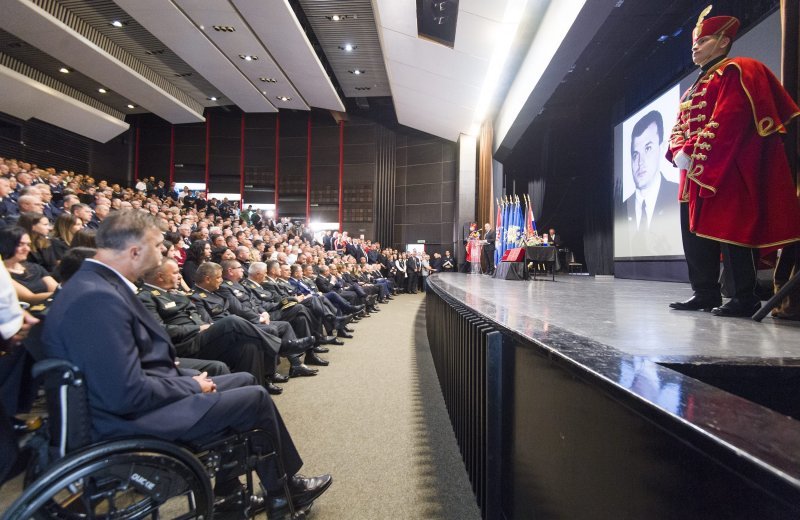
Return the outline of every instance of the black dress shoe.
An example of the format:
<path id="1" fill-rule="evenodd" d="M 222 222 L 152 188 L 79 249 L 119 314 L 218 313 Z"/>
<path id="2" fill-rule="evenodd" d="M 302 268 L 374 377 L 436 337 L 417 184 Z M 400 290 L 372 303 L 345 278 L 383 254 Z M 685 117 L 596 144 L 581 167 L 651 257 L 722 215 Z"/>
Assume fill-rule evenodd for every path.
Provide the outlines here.
<path id="1" fill-rule="evenodd" d="M 304 377 L 313 376 L 317 375 L 318 371 L 317 369 L 313 369 L 309 367 L 304 364 L 299 365 L 290 367 L 289 373 L 290 377 Z"/>
<path id="2" fill-rule="evenodd" d="M 274 395 L 278 395 L 282 394 L 283 390 L 284 389 L 278 386 L 277 386 L 270 382 L 267 382 L 265 386 L 269 394 Z"/>
<path id="3" fill-rule="evenodd" d="M 328 344 L 335 339 L 335 337 L 331 335 L 327 335 L 325 336 L 321 336 L 317 338 L 318 344 L 320 345 L 324 344 Z"/>
<path id="4" fill-rule="evenodd" d="M 272 382 L 273 383 L 284 383 L 288 382 L 290 378 L 277 372 L 276 372 L 270 376 L 267 376 L 268 381 Z"/>
<path id="5" fill-rule="evenodd" d="M 332 483 L 332 478 L 329 474 L 308 478 L 298 474 L 291 478 L 289 482 L 289 488 L 294 506 L 298 508 L 309 505 L 326 491 Z"/>
<path id="6" fill-rule="evenodd" d="M 327 347 L 317 346 L 312 349 L 312 351 L 315 353 L 328 353 L 329 351 L 329 349 Z"/>
<path id="7" fill-rule="evenodd" d="M 749 317 L 756 313 L 761 307 L 761 302 L 758 300 L 743 300 L 734 298 L 723 305 L 713 308 L 711 312 L 714 316 L 729 317 Z"/>
<path id="8" fill-rule="evenodd" d="M 353 335 L 346 332 L 346 329 L 342 330 L 339 330 L 337 334 L 337 337 L 340 338 L 344 338 L 348 339 L 353 338 Z"/>
<path id="9" fill-rule="evenodd" d="M 353 333 L 354 331 L 355 330 L 348 327 L 343 327 L 345 328 L 340 329 L 340 331 L 343 331 L 347 333 Z"/>
<path id="10" fill-rule="evenodd" d="M 669 307 L 676 310 L 688 310 L 692 311 L 699 310 L 703 310 L 707 311 L 721 304 L 721 297 L 706 297 L 694 296 L 688 300 L 670 303 Z"/>
<path id="11" fill-rule="evenodd" d="M 294 340 L 287 340 L 282 343 L 280 350 L 281 355 L 289 356 L 301 354 L 308 350 L 314 346 L 315 338 L 312 336 Z"/>
<path id="12" fill-rule="evenodd" d="M 351 314 L 335 317 L 333 321 L 333 329 L 339 329 L 354 320 L 355 316 Z"/>
<path id="13" fill-rule="evenodd" d="M 325 366 L 329 366 L 329 361 L 323 359 L 318 356 L 312 352 L 308 352 L 305 357 L 305 365 Z"/>
<path id="14" fill-rule="evenodd" d="M 329 344 L 334 345 L 340 345 L 338 346 L 344 345 L 344 342 L 343 342 L 337 338 Z"/>

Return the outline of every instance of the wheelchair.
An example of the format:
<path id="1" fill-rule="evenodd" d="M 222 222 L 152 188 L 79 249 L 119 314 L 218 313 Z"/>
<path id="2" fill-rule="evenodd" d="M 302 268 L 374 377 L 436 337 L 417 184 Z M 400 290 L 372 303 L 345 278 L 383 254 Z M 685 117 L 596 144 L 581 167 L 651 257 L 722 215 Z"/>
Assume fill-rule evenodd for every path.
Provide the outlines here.
<path id="1" fill-rule="evenodd" d="M 45 359 L 34 364 L 33 375 L 44 386 L 48 413 L 47 424 L 25 439 L 25 449 L 32 450 L 32 457 L 26 474 L 24 491 L 2 516 L 1 520 L 53 518 L 69 520 L 88 519 L 213 519 L 215 509 L 226 509 L 225 518 L 252 518 L 258 511 L 252 507 L 255 495 L 252 475 L 257 463 L 267 458 L 274 458 L 288 504 L 288 519 L 304 518 L 304 512 L 294 510 L 285 472 L 274 441 L 262 430 L 226 435 L 203 444 L 179 445 L 155 438 L 141 437 L 110 440 L 92 444 L 90 440 L 90 419 L 86 385 L 81 371 L 65 360 Z M 221 469 L 241 471 L 246 477 L 246 484 L 232 496 L 214 497 L 211 481 Z"/>

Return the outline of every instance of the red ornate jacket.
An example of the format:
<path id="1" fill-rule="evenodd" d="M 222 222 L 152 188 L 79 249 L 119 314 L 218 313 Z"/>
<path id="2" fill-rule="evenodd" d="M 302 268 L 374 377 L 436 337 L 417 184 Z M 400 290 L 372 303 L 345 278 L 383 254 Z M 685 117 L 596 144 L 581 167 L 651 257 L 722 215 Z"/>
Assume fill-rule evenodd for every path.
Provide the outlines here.
<path id="1" fill-rule="evenodd" d="M 677 122 L 672 130 L 667 157 L 671 162 L 680 150 L 692 158 L 688 170 L 681 170 L 679 201 L 689 204 L 690 230 L 699 236 L 753 248 L 774 248 L 800 239 L 800 206 L 780 134 L 786 133 L 785 125 L 800 114 L 800 109 L 784 89 L 779 81 L 764 64 L 749 58 L 724 59 L 710 69 L 682 98 Z"/>

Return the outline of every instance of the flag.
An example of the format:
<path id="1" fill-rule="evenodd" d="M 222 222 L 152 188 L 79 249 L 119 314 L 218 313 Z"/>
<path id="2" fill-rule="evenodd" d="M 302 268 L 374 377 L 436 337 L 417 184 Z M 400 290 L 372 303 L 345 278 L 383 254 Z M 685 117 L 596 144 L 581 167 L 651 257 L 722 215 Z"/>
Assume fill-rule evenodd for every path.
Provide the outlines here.
<path id="1" fill-rule="evenodd" d="M 518 247 L 519 238 L 524 230 L 524 217 L 522 207 L 518 198 L 517 198 L 515 206 L 515 214 L 514 219 L 516 228 L 516 232 L 513 238 L 513 247 Z"/>
<path id="2" fill-rule="evenodd" d="M 528 214 L 526 220 L 527 228 L 530 234 L 536 234 L 537 231 L 531 203 L 530 204 L 530 199 L 528 196 L 528 201 L 527 210 Z"/>

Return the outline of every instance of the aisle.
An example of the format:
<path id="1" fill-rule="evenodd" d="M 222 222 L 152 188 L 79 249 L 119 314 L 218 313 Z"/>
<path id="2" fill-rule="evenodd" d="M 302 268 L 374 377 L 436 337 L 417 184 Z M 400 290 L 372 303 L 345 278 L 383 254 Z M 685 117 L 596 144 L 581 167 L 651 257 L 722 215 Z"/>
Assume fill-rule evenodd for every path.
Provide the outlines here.
<path id="1" fill-rule="evenodd" d="M 356 335 L 342 346 L 332 346 L 329 354 L 323 355 L 332 362 L 315 377 L 292 380 L 284 385 L 286 391 L 275 400 L 305 461 L 302 472 L 307 475 L 329 472 L 334 476 L 334 485 L 314 506 L 311 518 L 344 520 L 367 519 L 429 519 L 476 520 L 480 517 L 444 406 L 426 340 L 424 295 L 398 295 L 389 305 L 380 305 L 381 312 L 354 325 Z"/>

